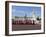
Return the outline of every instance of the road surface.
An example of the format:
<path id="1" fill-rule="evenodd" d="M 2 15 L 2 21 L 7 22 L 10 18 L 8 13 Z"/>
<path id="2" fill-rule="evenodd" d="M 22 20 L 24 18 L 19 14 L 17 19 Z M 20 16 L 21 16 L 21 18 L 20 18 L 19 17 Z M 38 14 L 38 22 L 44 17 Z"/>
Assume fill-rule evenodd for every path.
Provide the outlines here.
<path id="1" fill-rule="evenodd" d="M 24 30 L 37 30 L 41 29 L 41 25 L 12 25 L 12 29 L 13 31 Z"/>

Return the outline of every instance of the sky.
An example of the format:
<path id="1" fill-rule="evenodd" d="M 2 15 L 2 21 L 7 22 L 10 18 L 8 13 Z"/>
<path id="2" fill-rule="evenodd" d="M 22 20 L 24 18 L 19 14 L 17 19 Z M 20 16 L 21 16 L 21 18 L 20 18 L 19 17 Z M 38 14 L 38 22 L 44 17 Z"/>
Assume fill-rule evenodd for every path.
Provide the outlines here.
<path id="1" fill-rule="evenodd" d="M 35 16 L 41 16 L 41 7 L 37 7 L 31 6 L 12 6 L 12 16 L 17 16 L 21 17 L 25 16 L 26 13 L 27 17 L 31 17 L 32 15 L 33 8 L 34 10 Z"/>

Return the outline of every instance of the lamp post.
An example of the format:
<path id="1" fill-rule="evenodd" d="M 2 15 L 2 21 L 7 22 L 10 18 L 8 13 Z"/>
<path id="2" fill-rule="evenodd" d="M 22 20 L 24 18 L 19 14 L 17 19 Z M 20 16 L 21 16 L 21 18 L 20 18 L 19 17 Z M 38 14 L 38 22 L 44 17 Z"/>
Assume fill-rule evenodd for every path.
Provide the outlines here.
<path id="1" fill-rule="evenodd" d="M 25 11 L 25 17 L 24 15 L 25 21 L 26 24 L 27 22 L 27 15 Z"/>

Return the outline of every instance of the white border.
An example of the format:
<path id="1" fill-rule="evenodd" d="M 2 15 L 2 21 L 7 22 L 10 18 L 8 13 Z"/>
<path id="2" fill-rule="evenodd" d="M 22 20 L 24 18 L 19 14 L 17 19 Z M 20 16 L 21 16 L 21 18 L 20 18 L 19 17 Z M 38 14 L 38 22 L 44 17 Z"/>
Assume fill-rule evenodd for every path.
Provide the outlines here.
<path id="1" fill-rule="evenodd" d="M 44 7 L 44 6 L 40 4 L 36 5 L 38 4 L 27 4 L 23 3 L 25 4 L 21 3 L 9 3 L 9 34 L 21 34 L 32 33 L 40 33 L 44 32 L 44 27 L 43 23 L 44 25 L 44 19 L 43 21 L 44 17 L 43 19 L 44 13 L 44 9 L 43 11 Z M 42 17 L 41 24 L 41 30 L 30 30 L 18 31 L 12 31 L 12 10 L 11 12 L 12 8 L 12 5 L 21 6 L 30 6 L 41 7 L 41 19 Z"/>

